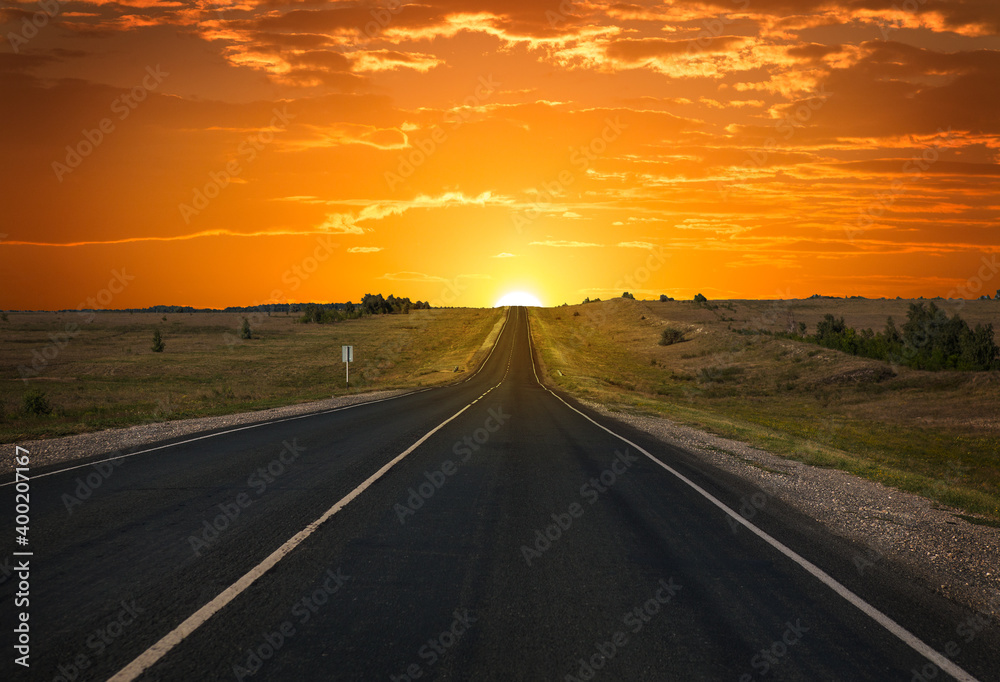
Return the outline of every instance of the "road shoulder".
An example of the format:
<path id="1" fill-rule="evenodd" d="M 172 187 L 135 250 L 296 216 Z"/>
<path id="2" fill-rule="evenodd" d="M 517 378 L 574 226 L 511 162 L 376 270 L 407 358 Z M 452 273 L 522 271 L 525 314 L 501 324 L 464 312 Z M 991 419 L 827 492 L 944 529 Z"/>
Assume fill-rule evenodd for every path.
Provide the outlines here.
<path id="1" fill-rule="evenodd" d="M 641 431 L 665 443 L 682 448 L 713 466 L 736 475 L 820 522 L 832 532 L 868 547 L 869 555 L 861 559 L 875 564 L 886 559 L 903 564 L 923 577 L 936 592 L 1000 621 L 1000 528 L 970 523 L 961 518 L 959 510 L 839 470 L 822 468 L 778 456 L 740 442 L 703 432 L 667 419 L 616 411 L 592 402 L 580 401 L 584 406 L 601 415 Z"/>
<path id="2" fill-rule="evenodd" d="M 137 448 L 170 441 L 181 437 L 256 424 L 399 396 L 414 391 L 400 389 L 362 393 L 248 412 L 149 423 L 55 438 L 16 443 L 31 453 L 32 465 L 35 470 L 58 464 L 115 452 L 126 453 Z M 13 457 L 0 462 L 0 475 L 13 473 Z"/>

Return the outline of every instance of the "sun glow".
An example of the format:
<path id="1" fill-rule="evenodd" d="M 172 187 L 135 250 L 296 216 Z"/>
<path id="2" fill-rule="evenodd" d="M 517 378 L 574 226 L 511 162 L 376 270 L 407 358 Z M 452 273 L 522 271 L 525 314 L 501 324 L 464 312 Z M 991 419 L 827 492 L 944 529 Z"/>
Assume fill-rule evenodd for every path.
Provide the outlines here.
<path id="1" fill-rule="evenodd" d="M 494 307 L 517 306 L 542 307 L 543 305 L 537 297 L 529 293 L 521 291 L 516 291 L 507 293 L 498 300 Z"/>

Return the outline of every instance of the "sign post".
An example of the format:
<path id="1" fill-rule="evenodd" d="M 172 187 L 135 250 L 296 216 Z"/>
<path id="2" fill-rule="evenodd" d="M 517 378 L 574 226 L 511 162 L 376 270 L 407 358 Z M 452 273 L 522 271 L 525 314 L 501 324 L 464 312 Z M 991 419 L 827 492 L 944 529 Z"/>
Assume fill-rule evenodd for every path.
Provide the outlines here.
<path id="1" fill-rule="evenodd" d="M 349 364 L 353 359 L 353 345 L 342 345 L 342 360 L 346 366 L 346 382 L 349 387 Z"/>

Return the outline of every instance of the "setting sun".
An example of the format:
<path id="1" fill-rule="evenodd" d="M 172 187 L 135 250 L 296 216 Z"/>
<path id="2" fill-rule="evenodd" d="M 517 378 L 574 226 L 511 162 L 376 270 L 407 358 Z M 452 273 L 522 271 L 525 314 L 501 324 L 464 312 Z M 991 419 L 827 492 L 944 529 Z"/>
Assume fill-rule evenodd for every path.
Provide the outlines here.
<path id="1" fill-rule="evenodd" d="M 515 306 L 542 307 L 542 302 L 535 296 L 529 293 L 520 291 L 514 291 L 506 294 L 498 300 L 494 307 Z"/>

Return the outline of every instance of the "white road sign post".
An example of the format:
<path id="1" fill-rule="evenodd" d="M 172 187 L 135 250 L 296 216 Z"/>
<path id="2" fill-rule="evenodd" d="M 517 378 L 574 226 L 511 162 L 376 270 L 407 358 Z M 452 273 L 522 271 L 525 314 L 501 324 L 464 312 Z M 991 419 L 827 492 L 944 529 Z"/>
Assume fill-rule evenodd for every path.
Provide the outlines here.
<path id="1" fill-rule="evenodd" d="M 343 345 L 342 348 L 342 360 L 346 366 L 346 380 L 348 386 L 349 384 L 349 364 L 353 359 L 353 345 Z"/>

